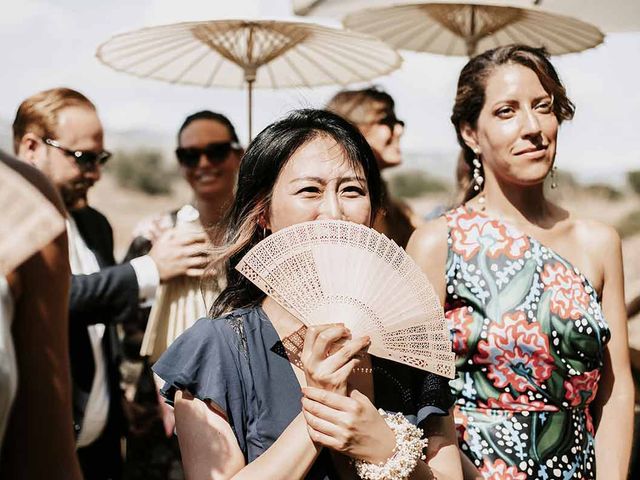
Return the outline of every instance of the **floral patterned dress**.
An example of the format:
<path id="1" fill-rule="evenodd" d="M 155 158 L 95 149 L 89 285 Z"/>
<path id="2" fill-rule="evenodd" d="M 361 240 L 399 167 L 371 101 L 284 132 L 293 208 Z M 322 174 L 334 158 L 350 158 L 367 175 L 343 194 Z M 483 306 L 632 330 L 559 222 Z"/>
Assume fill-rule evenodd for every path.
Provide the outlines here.
<path id="1" fill-rule="evenodd" d="M 571 264 L 552 250 L 509 225 L 463 206 L 446 213 L 449 230 L 448 241 L 446 315 L 452 334 L 454 351 L 457 355 L 458 379 L 451 384 L 457 397 L 455 416 L 461 449 L 479 469 L 485 479 L 500 480 L 595 479 L 594 429 L 588 406 L 596 394 L 606 344 L 610 336 L 596 293 L 586 278 Z"/>

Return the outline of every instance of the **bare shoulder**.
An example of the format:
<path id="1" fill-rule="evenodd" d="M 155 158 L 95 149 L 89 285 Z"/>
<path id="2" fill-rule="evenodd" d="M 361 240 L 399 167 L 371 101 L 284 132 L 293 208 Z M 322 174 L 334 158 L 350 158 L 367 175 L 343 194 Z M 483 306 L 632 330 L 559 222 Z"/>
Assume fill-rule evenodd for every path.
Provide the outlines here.
<path id="1" fill-rule="evenodd" d="M 601 295 L 608 278 L 616 278 L 621 277 L 622 273 L 621 241 L 618 233 L 614 228 L 604 223 L 593 220 L 570 218 L 566 222 L 563 234 L 567 239 L 571 254 L 567 253 L 565 258 L 570 258 L 591 281 L 598 294 Z"/>
<path id="2" fill-rule="evenodd" d="M 447 244 L 448 228 L 446 218 L 440 217 L 426 223 L 417 229 L 413 234 L 407 246 L 407 252 L 420 267 L 432 283 L 441 302 L 443 302 L 445 297 L 445 272 L 448 248 Z"/>
<path id="3" fill-rule="evenodd" d="M 621 240 L 619 235 L 615 228 L 599 221 L 583 219 L 572 219 L 570 227 L 577 244 L 589 252 L 601 256 L 607 256 L 607 253 L 619 250 L 621 244 Z"/>
<path id="4" fill-rule="evenodd" d="M 415 230 L 410 239 L 407 249 L 408 253 L 412 255 L 419 252 L 429 256 L 446 251 L 447 245 L 448 225 L 445 217 L 439 217 L 423 224 Z"/>

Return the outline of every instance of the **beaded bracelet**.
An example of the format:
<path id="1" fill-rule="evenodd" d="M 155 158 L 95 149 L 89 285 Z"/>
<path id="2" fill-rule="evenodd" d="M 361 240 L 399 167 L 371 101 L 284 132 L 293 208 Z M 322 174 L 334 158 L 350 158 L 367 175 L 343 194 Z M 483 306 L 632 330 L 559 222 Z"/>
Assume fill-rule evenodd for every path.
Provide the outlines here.
<path id="1" fill-rule="evenodd" d="M 419 459 L 423 460 L 426 458 L 423 451 L 427 446 L 428 440 L 422 438 L 423 430 L 412 424 L 400 413 L 390 414 L 379 408 L 380 414 L 394 433 L 396 443 L 392 456 L 385 462 L 377 465 L 359 459 L 355 460 L 356 473 L 362 480 L 404 480 L 408 478 L 415 468 Z"/>

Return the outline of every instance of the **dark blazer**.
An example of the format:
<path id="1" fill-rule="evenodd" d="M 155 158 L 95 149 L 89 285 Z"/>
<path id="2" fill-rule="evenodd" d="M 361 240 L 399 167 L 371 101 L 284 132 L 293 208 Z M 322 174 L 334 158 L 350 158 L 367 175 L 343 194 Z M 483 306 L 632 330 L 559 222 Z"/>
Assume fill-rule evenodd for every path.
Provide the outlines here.
<path id="1" fill-rule="evenodd" d="M 122 393 L 119 386 L 120 376 L 119 372 L 120 350 L 115 323 L 135 320 L 137 314 L 139 289 L 134 269 L 128 262 L 117 266 L 113 254 L 113 233 L 110 225 L 105 217 L 95 209 L 88 207 L 71 213 L 87 246 L 96 256 L 100 269 L 97 273 L 86 275 L 72 275 L 69 324 L 70 334 L 70 353 L 73 384 L 73 403 L 74 427 L 77 435 L 81 428 L 95 370 L 95 365 L 87 328 L 89 324 L 104 323 L 106 328 L 102 344 L 106 359 L 106 366 L 110 396 L 110 409 L 105 434 L 119 443 L 119 438 L 124 432 L 124 418 L 122 408 Z"/>

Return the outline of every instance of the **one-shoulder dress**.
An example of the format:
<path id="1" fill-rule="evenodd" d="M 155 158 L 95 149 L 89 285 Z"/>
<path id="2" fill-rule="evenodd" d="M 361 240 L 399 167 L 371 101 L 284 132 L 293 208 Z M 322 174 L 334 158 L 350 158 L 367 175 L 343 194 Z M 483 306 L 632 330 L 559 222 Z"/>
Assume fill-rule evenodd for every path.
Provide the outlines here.
<path id="1" fill-rule="evenodd" d="M 161 392 L 170 404 L 177 390 L 187 390 L 200 400 L 212 402 L 225 413 L 247 463 L 253 461 L 272 445 L 301 410 L 301 389 L 285 350 L 275 329 L 260 306 L 236 310 L 218 319 L 202 318 L 178 337 L 152 368 L 166 383 Z M 401 412 L 411 421 L 420 426 L 430 415 L 446 415 L 454 400 L 446 378 L 372 356 L 374 395 L 374 405 L 390 412 Z M 328 451 L 324 449 L 307 475 L 306 479 L 331 480 L 339 478 L 334 468 Z"/>
<path id="2" fill-rule="evenodd" d="M 596 395 L 604 357 L 604 350 L 610 336 L 595 289 L 578 269 L 551 249 L 506 223 L 462 206 L 445 214 L 448 225 L 447 289 L 445 311 L 452 335 L 459 379 L 451 383 L 456 399 L 455 415 L 460 447 L 486 479 L 517 480 L 540 479 L 595 479 L 594 425 L 588 408 Z"/>

